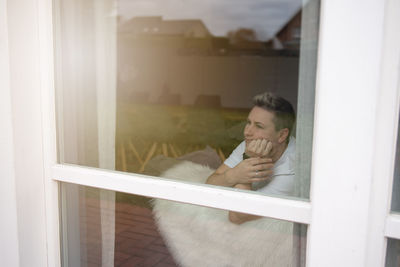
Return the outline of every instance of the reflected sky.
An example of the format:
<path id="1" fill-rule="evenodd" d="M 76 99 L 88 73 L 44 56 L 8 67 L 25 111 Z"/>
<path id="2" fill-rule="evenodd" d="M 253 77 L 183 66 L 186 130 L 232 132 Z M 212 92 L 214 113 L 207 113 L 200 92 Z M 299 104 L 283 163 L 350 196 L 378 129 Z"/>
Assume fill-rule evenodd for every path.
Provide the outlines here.
<path id="1" fill-rule="evenodd" d="M 250 28 L 254 29 L 259 40 L 265 40 L 269 39 L 299 10 L 302 4 L 302 0 L 217 0 L 137 0 L 118 0 L 118 13 L 124 21 L 136 16 L 162 16 L 164 20 L 173 19 L 201 19 L 209 30 L 214 36 L 226 36 L 228 31 L 235 30 L 239 28 Z"/>

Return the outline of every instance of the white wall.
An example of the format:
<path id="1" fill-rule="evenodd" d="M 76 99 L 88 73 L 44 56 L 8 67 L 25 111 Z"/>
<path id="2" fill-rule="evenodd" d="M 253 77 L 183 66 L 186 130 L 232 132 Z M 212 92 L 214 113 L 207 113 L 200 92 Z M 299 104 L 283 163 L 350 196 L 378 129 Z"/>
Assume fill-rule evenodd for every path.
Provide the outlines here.
<path id="1" fill-rule="evenodd" d="M 1 247 L 6 246 L 6 251 L 1 248 L 1 252 L 7 252 L 6 264 L 0 264 L 2 266 L 47 266 L 45 203 L 42 143 L 42 132 L 40 82 L 38 53 L 39 49 L 38 30 L 38 5 L 37 1 L 20 0 L 6 1 L 2 0 L 0 6 L 0 34 L 2 42 L 1 51 L 0 107 L 1 136 L 2 144 L 0 152 L 1 165 L 0 172 L 2 180 L 0 189 L 1 202 L 8 206 L 1 206 L 1 230 L 7 231 L 6 239 L 1 232 Z M 4 44 L 8 37 L 8 52 Z M 18 239 L 16 232 L 18 228 Z M 9 76 L 7 74 L 9 66 Z"/>
<path id="2" fill-rule="evenodd" d="M 1 127 L 0 136 L 0 210 L 1 217 L 0 224 L 0 266 L 18 266 L 19 262 L 18 243 L 18 237 L 16 203 L 16 192 L 15 183 L 16 179 L 14 167 L 13 135 L 12 126 L 11 99 L 9 74 L 8 47 L 7 10 L 7 4 L 5 0 L 0 0 L 0 90 L 0 123 Z"/>

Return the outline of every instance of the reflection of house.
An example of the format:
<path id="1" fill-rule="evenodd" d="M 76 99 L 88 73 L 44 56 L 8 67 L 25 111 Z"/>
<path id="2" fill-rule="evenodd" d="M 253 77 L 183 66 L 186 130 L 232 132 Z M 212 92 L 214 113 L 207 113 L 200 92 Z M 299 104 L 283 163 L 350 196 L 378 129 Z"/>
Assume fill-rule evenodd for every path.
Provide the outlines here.
<path id="1" fill-rule="evenodd" d="M 118 30 L 120 42 L 122 42 L 129 47 L 137 49 L 143 49 L 147 50 L 150 48 L 155 49 L 168 50 L 171 54 L 190 55 L 196 54 L 203 55 L 209 53 L 212 49 L 212 35 L 202 21 L 198 19 L 174 20 L 165 20 L 160 16 L 153 16 L 151 17 L 135 17 L 120 25 Z"/>
<path id="2" fill-rule="evenodd" d="M 256 33 L 253 29 L 247 28 L 240 28 L 236 30 L 228 32 L 228 36 L 232 55 L 263 55 L 267 48 L 266 43 L 257 39 Z"/>
<path id="3" fill-rule="evenodd" d="M 229 49 L 229 39 L 226 37 L 213 37 L 212 39 L 212 43 L 213 51 L 217 53 L 214 54 L 218 54 L 222 55 L 227 53 Z"/>
<path id="4" fill-rule="evenodd" d="M 300 46 L 301 30 L 301 17 L 302 13 L 300 9 L 276 34 L 276 37 L 280 42 L 285 49 L 293 49 L 298 50 Z"/>
<path id="5" fill-rule="evenodd" d="M 230 54 L 233 55 L 268 55 L 267 52 L 267 46 L 265 42 L 259 41 L 243 41 L 230 45 Z"/>
<path id="6" fill-rule="evenodd" d="M 120 26 L 119 31 L 121 33 L 127 33 L 135 35 L 161 35 L 176 36 L 185 37 L 204 38 L 212 36 L 209 31 L 202 21 L 197 19 L 187 20 L 163 20 L 161 16 L 154 16 L 152 17 L 135 17 L 126 22 Z"/>
<path id="7" fill-rule="evenodd" d="M 163 20 L 162 16 L 150 16 L 148 17 L 135 17 L 125 22 L 119 23 L 118 30 L 120 43 L 124 43 L 125 47 L 129 49 L 133 47 L 136 49 L 161 49 L 170 53 L 184 56 L 197 55 L 226 55 L 237 56 L 246 55 L 269 56 L 276 55 L 270 42 L 258 41 L 254 29 L 244 28 L 240 28 L 234 31 L 230 31 L 227 37 L 217 36 L 213 36 L 201 19 Z"/>
<path id="8" fill-rule="evenodd" d="M 298 83 L 298 59 L 292 50 L 274 50 L 269 42 L 259 41 L 254 30 L 245 28 L 240 28 L 231 32 L 227 37 L 212 36 L 201 20 L 163 20 L 161 16 L 155 17 L 135 17 L 124 23 L 120 24 L 118 32 L 118 67 L 121 72 L 126 71 L 128 78 L 123 80 L 119 80 L 118 91 L 119 98 L 125 101 L 176 105 L 176 104 L 219 107 L 248 107 L 252 95 L 260 92 L 266 88 L 272 88 L 295 103 L 297 95 L 294 90 Z M 143 95 L 143 90 L 149 95 Z M 165 83 L 169 84 L 171 91 Z"/>

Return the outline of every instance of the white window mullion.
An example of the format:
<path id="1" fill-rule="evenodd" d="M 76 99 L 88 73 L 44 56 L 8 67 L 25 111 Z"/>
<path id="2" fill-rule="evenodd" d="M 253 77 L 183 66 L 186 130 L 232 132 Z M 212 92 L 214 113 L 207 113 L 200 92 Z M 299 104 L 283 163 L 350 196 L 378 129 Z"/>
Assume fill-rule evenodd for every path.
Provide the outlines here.
<path id="1" fill-rule="evenodd" d="M 311 193 L 312 212 L 310 226 L 308 231 L 307 266 L 368 266 L 366 248 L 369 225 L 368 219 L 371 191 L 373 187 L 372 180 L 374 137 L 377 100 L 379 93 L 379 86 L 384 18 L 384 1 L 323 1 L 321 7 L 321 15 L 316 97 Z"/>
<path id="2" fill-rule="evenodd" d="M 386 1 L 385 12 L 382 58 L 381 64 L 377 112 L 374 143 L 374 158 L 372 168 L 373 176 L 370 200 L 368 223 L 369 222 L 368 238 L 366 244 L 366 263 L 370 266 L 383 266 L 385 262 L 387 244 L 387 240 L 383 234 L 385 230 L 389 237 L 396 233 L 396 226 L 398 234 L 400 231 L 400 223 L 395 224 L 396 220 L 396 216 L 390 216 L 386 219 L 391 207 L 392 183 L 393 183 L 397 132 L 398 114 L 400 99 L 399 87 L 400 77 L 400 32 L 398 28 L 400 13 L 400 2 L 395 0 Z"/>
<path id="3" fill-rule="evenodd" d="M 71 183 L 128 193 L 141 195 L 206 206 L 222 209 L 248 213 L 263 216 L 306 224 L 310 222 L 310 216 L 311 208 L 310 203 L 296 200 L 271 197 L 254 193 L 249 193 L 217 188 L 213 186 L 184 183 L 166 179 L 152 178 L 148 176 L 111 171 L 68 165 L 54 165 L 52 168 L 52 177 L 58 181 Z"/>
<path id="4" fill-rule="evenodd" d="M 51 179 L 50 173 L 51 171 L 51 166 L 57 163 L 56 128 L 54 76 L 54 62 L 53 53 L 54 49 L 53 40 L 53 8 L 51 0 L 43 0 L 37 2 L 38 6 L 37 10 L 38 24 L 39 22 L 38 33 L 38 38 L 40 46 L 39 51 L 40 81 L 41 111 L 42 118 L 41 125 L 42 129 L 43 157 L 43 166 L 46 214 L 47 262 L 47 266 L 61 266 L 60 242 L 59 203 L 59 196 L 58 194 L 59 186 L 57 182 Z"/>

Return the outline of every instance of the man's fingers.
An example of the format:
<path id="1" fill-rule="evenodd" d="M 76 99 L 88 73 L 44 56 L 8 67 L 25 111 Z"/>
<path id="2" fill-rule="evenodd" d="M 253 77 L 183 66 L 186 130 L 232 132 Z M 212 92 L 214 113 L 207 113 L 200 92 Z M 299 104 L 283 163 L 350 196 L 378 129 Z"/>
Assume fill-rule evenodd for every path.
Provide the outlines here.
<path id="1" fill-rule="evenodd" d="M 264 139 L 262 139 L 262 141 L 260 145 L 260 152 L 258 152 L 264 156 L 266 155 L 265 152 L 267 146 L 269 142 L 268 140 Z"/>
<path id="2" fill-rule="evenodd" d="M 268 156 L 272 148 L 272 142 L 266 139 L 255 139 L 250 141 L 246 149 L 246 152 L 251 153 L 253 153 L 261 157 L 262 156 L 263 157 Z"/>
<path id="3" fill-rule="evenodd" d="M 258 156 L 260 152 L 260 148 L 261 140 L 259 139 L 257 139 L 255 143 L 254 153 L 255 152 Z"/>
<path id="4" fill-rule="evenodd" d="M 254 152 L 256 148 L 256 140 L 252 140 L 248 145 L 247 149 L 246 150 L 250 152 Z"/>
<path id="5" fill-rule="evenodd" d="M 270 152 L 272 148 L 272 142 L 268 141 L 266 145 L 265 153 L 266 151 L 265 155 L 268 155 Z"/>
<path id="6" fill-rule="evenodd" d="M 255 152 L 257 152 L 255 153 L 261 156 L 262 155 L 263 155 L 266 145 L 266 140 L 264 139 L 259 139 L 257 140 L 258 142 Z"/>
<path id="7" fill-rule="evenodd" d="M 272 169 L 274 165 L 271 163 L 264 163 L 262 164 L 254 165 L 252 168 L 252 169 L 255 173 L 255 171 L 261 172 L 260 171 L 268 170 L 272 170 Z"/>
<path id="8" fill-rule="evenodd" d="M 261 152 L 261 144 L 262 140 L 261 139 L 257 139 L 255 143 L 255 147 L 253 151 L 257 154 L 260 154 Z"/>
<path id="9" fill-rule="evenodd" d="M 254 140 L 253 139 L 250 143 L 250 146 L 253 151 L 256 149 L 257 145 L 257 139 Z"/>

